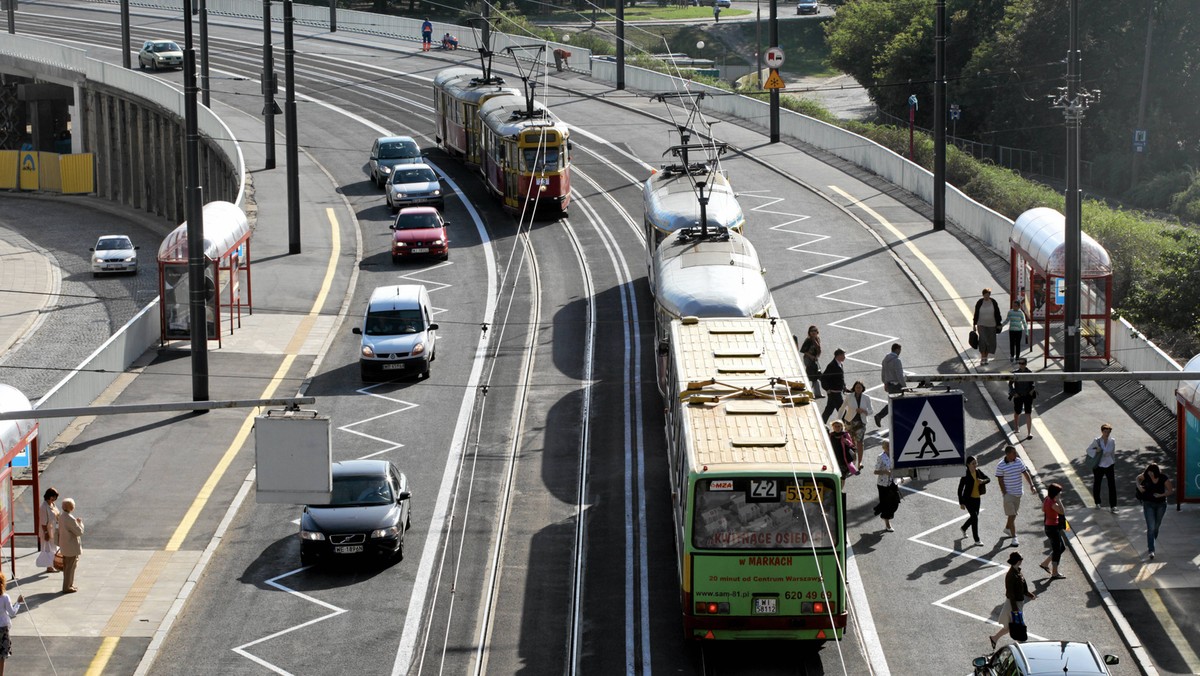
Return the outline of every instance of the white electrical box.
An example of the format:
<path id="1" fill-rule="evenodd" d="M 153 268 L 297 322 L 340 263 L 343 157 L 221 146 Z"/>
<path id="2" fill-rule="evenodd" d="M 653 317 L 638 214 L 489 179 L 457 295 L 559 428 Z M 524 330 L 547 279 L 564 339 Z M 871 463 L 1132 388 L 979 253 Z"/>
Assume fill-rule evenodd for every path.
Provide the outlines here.
<path id="1" fill-rule="evenodd" d="M 288 411 L 276 410 L 257 417 L 255 425 L 256 483 L 256 501 L 261 503 L 306 504 L 329 504 L 331 497 L 332 486 L 331 467 L 331 423 L 329 418 L 312 411 Z"/>

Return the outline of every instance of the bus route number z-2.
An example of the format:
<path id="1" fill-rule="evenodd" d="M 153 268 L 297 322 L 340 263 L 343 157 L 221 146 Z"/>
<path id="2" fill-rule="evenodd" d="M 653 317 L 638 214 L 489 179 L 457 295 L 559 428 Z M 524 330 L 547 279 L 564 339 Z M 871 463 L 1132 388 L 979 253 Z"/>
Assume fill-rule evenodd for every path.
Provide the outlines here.
<path id="1" fill-rule="evenodd" d="M 777 482 L 774 480 L 756 480 L 751 480 L 750 494 L 752 498 L 759 500 L 770 500 L 777 499 L 778 495 L 777 488 Z"/>

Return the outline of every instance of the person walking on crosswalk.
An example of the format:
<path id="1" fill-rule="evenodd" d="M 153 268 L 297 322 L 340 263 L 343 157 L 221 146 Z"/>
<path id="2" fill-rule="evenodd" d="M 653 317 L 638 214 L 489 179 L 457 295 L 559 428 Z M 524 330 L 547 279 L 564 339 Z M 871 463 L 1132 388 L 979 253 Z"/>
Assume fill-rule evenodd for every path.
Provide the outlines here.
<path id="1" fill-rule="evenodd" d="M 1005 528 L 1011 535 L 1012 540 L 1011 544 L 1015 547 L 1019 545 L 1019 541 L 1015 523 L 1018 514 L 1023 493 L 1023 480 L 1028 483 L 1031 490 L 1033 489 L 1032 479 L 1026 466 L 1018 455 L 1016 447 L 1007 444 L 1004 449 L 1004 458 L 998 465 L 996 471 L 997 483 L 1001 491 L 1006 522 Z"/>

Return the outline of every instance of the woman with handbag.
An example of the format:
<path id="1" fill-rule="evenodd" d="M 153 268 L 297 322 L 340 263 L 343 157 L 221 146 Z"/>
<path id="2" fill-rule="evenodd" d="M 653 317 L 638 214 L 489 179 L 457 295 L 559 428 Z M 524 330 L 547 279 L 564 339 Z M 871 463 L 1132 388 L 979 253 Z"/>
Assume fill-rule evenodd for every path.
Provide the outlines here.
<path id="1" fill-rule="evenodd" d="M 978 517 L 981 505 L 981 498 L 986 492 L 986 487 L 990 480 L 986 473 L 978 471 L 977 460 L 975 456 L 967 456 L 966 461 L 966 470 L 964 476 L 960 480 L 957 491 L 958 501 L 961 509 L 968 511 L 969 517 L 960 529 L 964 538 L 969 527 L 971 530 L 975 546 L 981 546 L 978 527 Z"/>
<path id="2" fill-rule="evenodd" d="M 1135 480 L 1138 499 L 1142 501 L 1144 515 L 1147 527 L 1148 559 L 1155 559 L 1155 545 L 1163 517 L 1165 516 L 1168 497 L 1173 490 L 1172 482 L 1160 469 L 1156 463 L 1150 463 L 1143 473 L 1139 474 Z"/>
<path id="3" fill-rule="evenodd" d="M 865 385 L 860 381 L 855 381 L 850 391 L 845 398 L 838 414 L 840 418 L 846 422 L 850 434 L 854 440 L 858 458 L 864 458 L 865 420 L 874 413 L 870 397 L 865 394 Z"/>
<path id="4" fill-rule="evenodd" d="M 874 473 L 877 477 L 877 489 L 879 502 L 874 509 L 875 514 L 879 515 L 884 523 L 884 532 L 895 532 L 890 523 L 893 518 L 900 502 L 898 486 L 894 482 L 892 476 L 894 465 L 890 456 L 890 445 L 889 441 L 883 441 L 880 454 L 875 467 Z"/>
<path id="5" fill-rule="evenodd" d="M 1065 575 L 1060 574 L 1059 565 L 1062 555 L 1066 548 L 1065 535 L 1066 524 L 1065 511 L 1061 498 L 1062 486 L 1057 483 L 1051 483 L 1047 489 L 1047 493 L 1042 506 L 1044 518 L 1044 531 L 1049 541 L 1051 548 L 1051 554 L 1038 566 L 1051 575 L 1051 580 L 1065 579 Z"/>
<path id="6" fill-rule="evenodd" d="M 831 431 L 829 437 L 844 480 L 850 475 L 858 475 L 859 471 L 855 463 L 857 458 L 855 454 L 853 437 L 844 429 L 844 422 L 840 419 L 835 419 L 830 423 Z"/>
<path id="7" fill-rule="evenodd" d="M 989 358 L 989 354 L 996 353 L 997 336 L 1002 327 L 1002 319 L 998 303 L 991 296 L 991 288 L 983 288 L 982 297 L 976 302 L 972 322 L 972 329 L 977 331 L 979 341 L 980 365 L 987 365 Z"/>
<path id="8" fill-rule="evenodd" d="M 1111 512 L 1117 514 L 1117 492 L 1115 482 L 1115 441 L 1110 438 L 1112 427 L 1107 422 L 1101 425 L 1101 435 L 1093 440 L 1086 450 L 1088 464 L 1093 473 L 1093 497 L 1095 501 L 1095 508 L 1101 508 L 1100 490 L 1104 479 L 1108 479 L 1108 492 Z"/>
<path id="9" fill-rule="evenodd" d="M 54 566 L 54 558 L 57 551 L 59 510 L 54 503 L 60 495 L 54 487 L 48 487 L 44 493 L 44 502 L 41 507 L 39 516 L 40 526 L 39 530 L 40 546 L 36 564 L 44 568 L 46 573 L 54 573 L 60 570 Z"/>
<path id="10" fill-rule="evenodd" d="M 1024 625 L 1023 618 L 1023 606 L 1027 600 L 1035 600 L 1037 596 L 1029 588 L 1020 568 L 1023 558 L 1020 553 L 1015 551 L 1010 554 L 1008 561 L 1010 568 L 1005 577 L 1005 602 L 1001 605 L 1000 630 L 989 637 L 993 651 L 995 650 L 998 640 L 1005 635 L 1010 633 L 1010 623 L 1003 620 L 1010 618 L 1014 621 L 1018 618 L 1022 619 L 1019 624 Z"/>

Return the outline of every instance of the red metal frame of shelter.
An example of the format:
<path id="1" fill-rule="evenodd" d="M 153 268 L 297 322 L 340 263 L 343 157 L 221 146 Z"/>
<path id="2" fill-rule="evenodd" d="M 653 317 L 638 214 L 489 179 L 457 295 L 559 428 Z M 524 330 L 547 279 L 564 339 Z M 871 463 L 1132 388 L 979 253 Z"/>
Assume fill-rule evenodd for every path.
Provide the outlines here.
<path id="1" fill-rule="evenodd" d="M 1055 301 L 1057 280 L 1065 280 L 1065 219 L 1061 214 L 1049 208 L 1037 208 L 1025 212 L 1017 219 L 1010 241 L 1010 288 L 1030 319 L 1029 344 L 1032 345 L 1032 323 L 1039 320 L 1043 325 L 1043 368 L 1052 359 L 1063 359 L 1051 351 L 1052 325 L 1065 322 L 1065 309 Z M 1085 232 L 1082 236 L 1081 295 L 1081 332 L 1099 350 L 1097 355 L 1081 355 L 1082 359 L 1101 359 L 1111 362 L 1111 335 L 1112 271 L 1107 252 Z M 1089 293 L 1089 286 L 1103 283 L 1103 305 L 1098 293 Z M 1093 339 L 1096 333 L 1103 334 L 1099 340 Z"/>
<path id="2" fill-rule="evenodd" d="M 222 314 L 227 307 L 232 314 L 236 309 L 237 328 L 240 328 L 242 303 L 240 288 L 240 273 L 244 270 L 246 274 L 246 306 L 252 315 L 252 294 L 250 240 L 251 234 L 244 211 L 229 202 L 210 202 L 203 209 L 205 255 L 206 266 L 211 266 L 213 274 L 213 313 L 214 331 L 207 339 L 215 339 L 222 345 Z M 160 308 L 160 333 L 163 341 L 188 338 L 192 327 L 188 326 L 188 333 L 170 332 L 168 312 L 180 305 L 170 302 L 167 295 L 166 280 L 168 267 L 183 267 L 186 273 L 188 258 L 187 226 L 186 221 L 170 233 L 160 246 L 158 255 Z M 227 306 L 222 304 L 222 288 L 228 288 Z M 230 325 L 231 334 L 235 328 Z"/>
<path id="3" fill-rule="evenodd" d="M 40 550 L 41 538 L 37 526 L 40 522 L 41 499 L 40 494 L 38 425 L 37 420 L 0 420 L 0 468 L 0 491 L 5 492 L 0 497 L 0 548 L 7 543 L 10 547 L 10 558 L 12 574 L 15 579 L 16 542 L 14 536 L 37 536 Z M 13 485 L 28 485 L 33 487 L 33 510 L 34 528 L 29 531 L 16 531 L 13 511 Z M 7 385 L 0 385 L 0 410 L 28 410 L 32 408 L 28 400 L 16 389 Z M 28 447 L 29 451 L 28 459 L 31 470 L 31 479 L 13 479 L 11 464 L 18 454 Z"/>
<path id="4" fill-rule="evenodd" d="M 1177 512 L 1185 502 L 1200 503 L 1200 380 L 1183 381 L 1175 391 L 1177 417 L 1176 468 L 1175 480 Z M 1200 372 L 1200 355 L 1192 359 L 1185 367 L 1184 373 Z M 1187 489 L 1188 484 L 1198 487 L 1189 496 Z M 1188 433 L 1188 427 L 1192 427 L 1192 434 Z"/>

